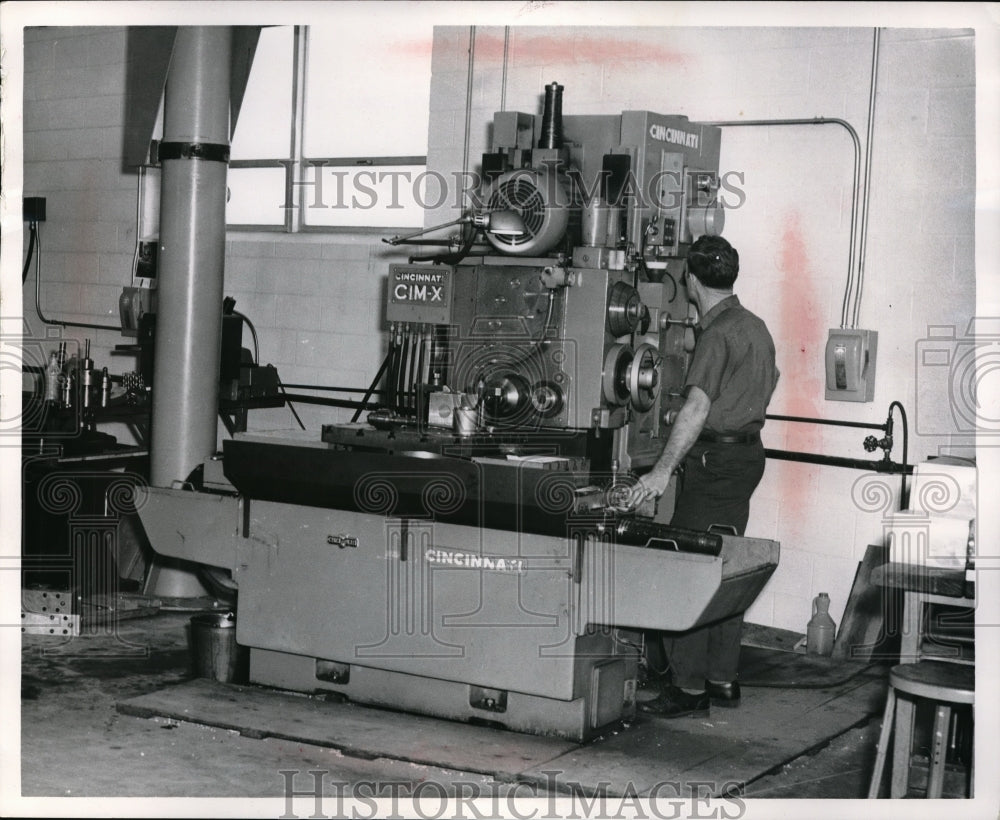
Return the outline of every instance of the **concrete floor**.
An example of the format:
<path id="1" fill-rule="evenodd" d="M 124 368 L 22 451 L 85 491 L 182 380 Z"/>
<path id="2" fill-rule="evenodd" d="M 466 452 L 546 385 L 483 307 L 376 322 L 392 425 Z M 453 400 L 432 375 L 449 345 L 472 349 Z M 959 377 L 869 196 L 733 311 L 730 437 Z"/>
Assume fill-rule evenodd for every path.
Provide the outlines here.
<path id="1" fill-rule="evenodd" d="M 320 771 L 325 793 L 332 802 L 340 783 L 392 782 L 403 797 L 416 792 L 426 796 L 548 797 L 533 785 L 493 782 L 488 776 L 419 765 L 399 760 L 347 757 L 336 750 L 270 738 L 252 739 L 231 731 L 164 719 L 144 719 L 118 714 L 116 702 L 181 682 L 191 676 L 186 628 L 192 612 L 181 611 L 122 621 L 102 634 L 68 638 L 22 635 L 22 730 L 21 787 L 23 796 L 70 797 L 112 796 L 154 798 L 195 796 L 277 798 L 266 805 L 279 806 L 290 781 L 296 791 L 312 789 L 314 771 Z M 880 723 L 876 717 L 747 785 L 745 797 L 750 805 L 755 799 L 862 798 L 867 790 Z M 322 812 L 335 815 L 338 806 L 329 801 Z"/>

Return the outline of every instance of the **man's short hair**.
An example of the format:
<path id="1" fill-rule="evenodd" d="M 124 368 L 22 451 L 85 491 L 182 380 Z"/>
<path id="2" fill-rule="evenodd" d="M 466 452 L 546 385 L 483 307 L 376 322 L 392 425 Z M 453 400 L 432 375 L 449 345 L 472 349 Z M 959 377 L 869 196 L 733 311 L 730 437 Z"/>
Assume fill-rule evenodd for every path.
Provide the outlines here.
<path id="1" fill-rule="evenodd" d="M 688 271 L 705 286 L 714 289 L 727 290 L 732 288 L 739 271 L 739 258 L 738 253 L 727 240 L 719 236 L 705 236 L 700 237 L 690 246 L 687 258 Z"/>

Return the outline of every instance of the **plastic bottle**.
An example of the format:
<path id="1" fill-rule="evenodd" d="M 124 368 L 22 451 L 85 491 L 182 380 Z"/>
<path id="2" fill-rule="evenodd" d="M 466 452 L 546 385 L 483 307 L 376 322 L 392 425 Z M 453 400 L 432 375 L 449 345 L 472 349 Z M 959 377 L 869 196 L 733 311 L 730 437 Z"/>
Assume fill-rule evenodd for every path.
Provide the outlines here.
<path id="1" fill-rule="evenodd" d="M 813 601 L 813 614 L 807 626 L 807 654 L 827 656 L 831 655 L 833 648 L 836 630 L 836 625 L 829 613 L 830 600 L 827 593 L 822 592 Z"/>

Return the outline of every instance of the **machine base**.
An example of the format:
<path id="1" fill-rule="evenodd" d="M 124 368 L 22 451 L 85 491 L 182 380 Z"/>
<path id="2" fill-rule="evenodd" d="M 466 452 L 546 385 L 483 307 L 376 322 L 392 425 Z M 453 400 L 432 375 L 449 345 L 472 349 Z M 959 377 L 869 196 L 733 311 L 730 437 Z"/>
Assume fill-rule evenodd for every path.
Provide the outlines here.
<path id="1" fill-rule="evenodd" d="M 596 736 L 603 727 L 634 715 L 635 701 L 636 659 L 630 656 L 609 657 L 594 664 L 590 671 L 590 686 L 583 696 L 567 701 L 406 674 L 356 665 L 336 664 L 306 656 L 264 649 L 250 649 L 250 679 L 253 683 L 302 692 L 338 692 L 354 702 L 483 725 L 493 725 L 518 732 L 557 736 L 582 743 Z"/>

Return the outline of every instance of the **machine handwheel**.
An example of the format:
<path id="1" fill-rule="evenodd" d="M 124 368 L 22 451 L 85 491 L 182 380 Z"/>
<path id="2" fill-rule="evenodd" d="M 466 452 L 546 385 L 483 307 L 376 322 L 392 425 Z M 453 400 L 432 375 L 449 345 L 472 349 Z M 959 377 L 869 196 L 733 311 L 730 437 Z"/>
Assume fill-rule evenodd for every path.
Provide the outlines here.
<path id="1" fill-rule="evenodd" d="M 602 379 L 602 386 L 604 398 L 607 403 L 616 406 L 624 405 L 628 402 L 630 393 L 628 372 L 634 358 L 634 354 L 630 347 L 624 344 L 611 345 L 606 355 Z"/>
<path id="2" fill-rule="evenodd" d="M 660 359 L 657 349 L 649 344 L 642 344 L 637 349 L 627 371 L 628 393 L 634 408 L 641 412 L 649 411 L 654 405 L 659 378 L 658 367 Z"/>
<path id="3" fill-rule="evenodd" d="M 639 328 L 643 315 L 644 306 L 636 289 L 624 282 L 617 282 L 612 287 L 609 295 L 607 311 L 609 329 L 612 335 L 617 338 L 630 334 Z"/>

